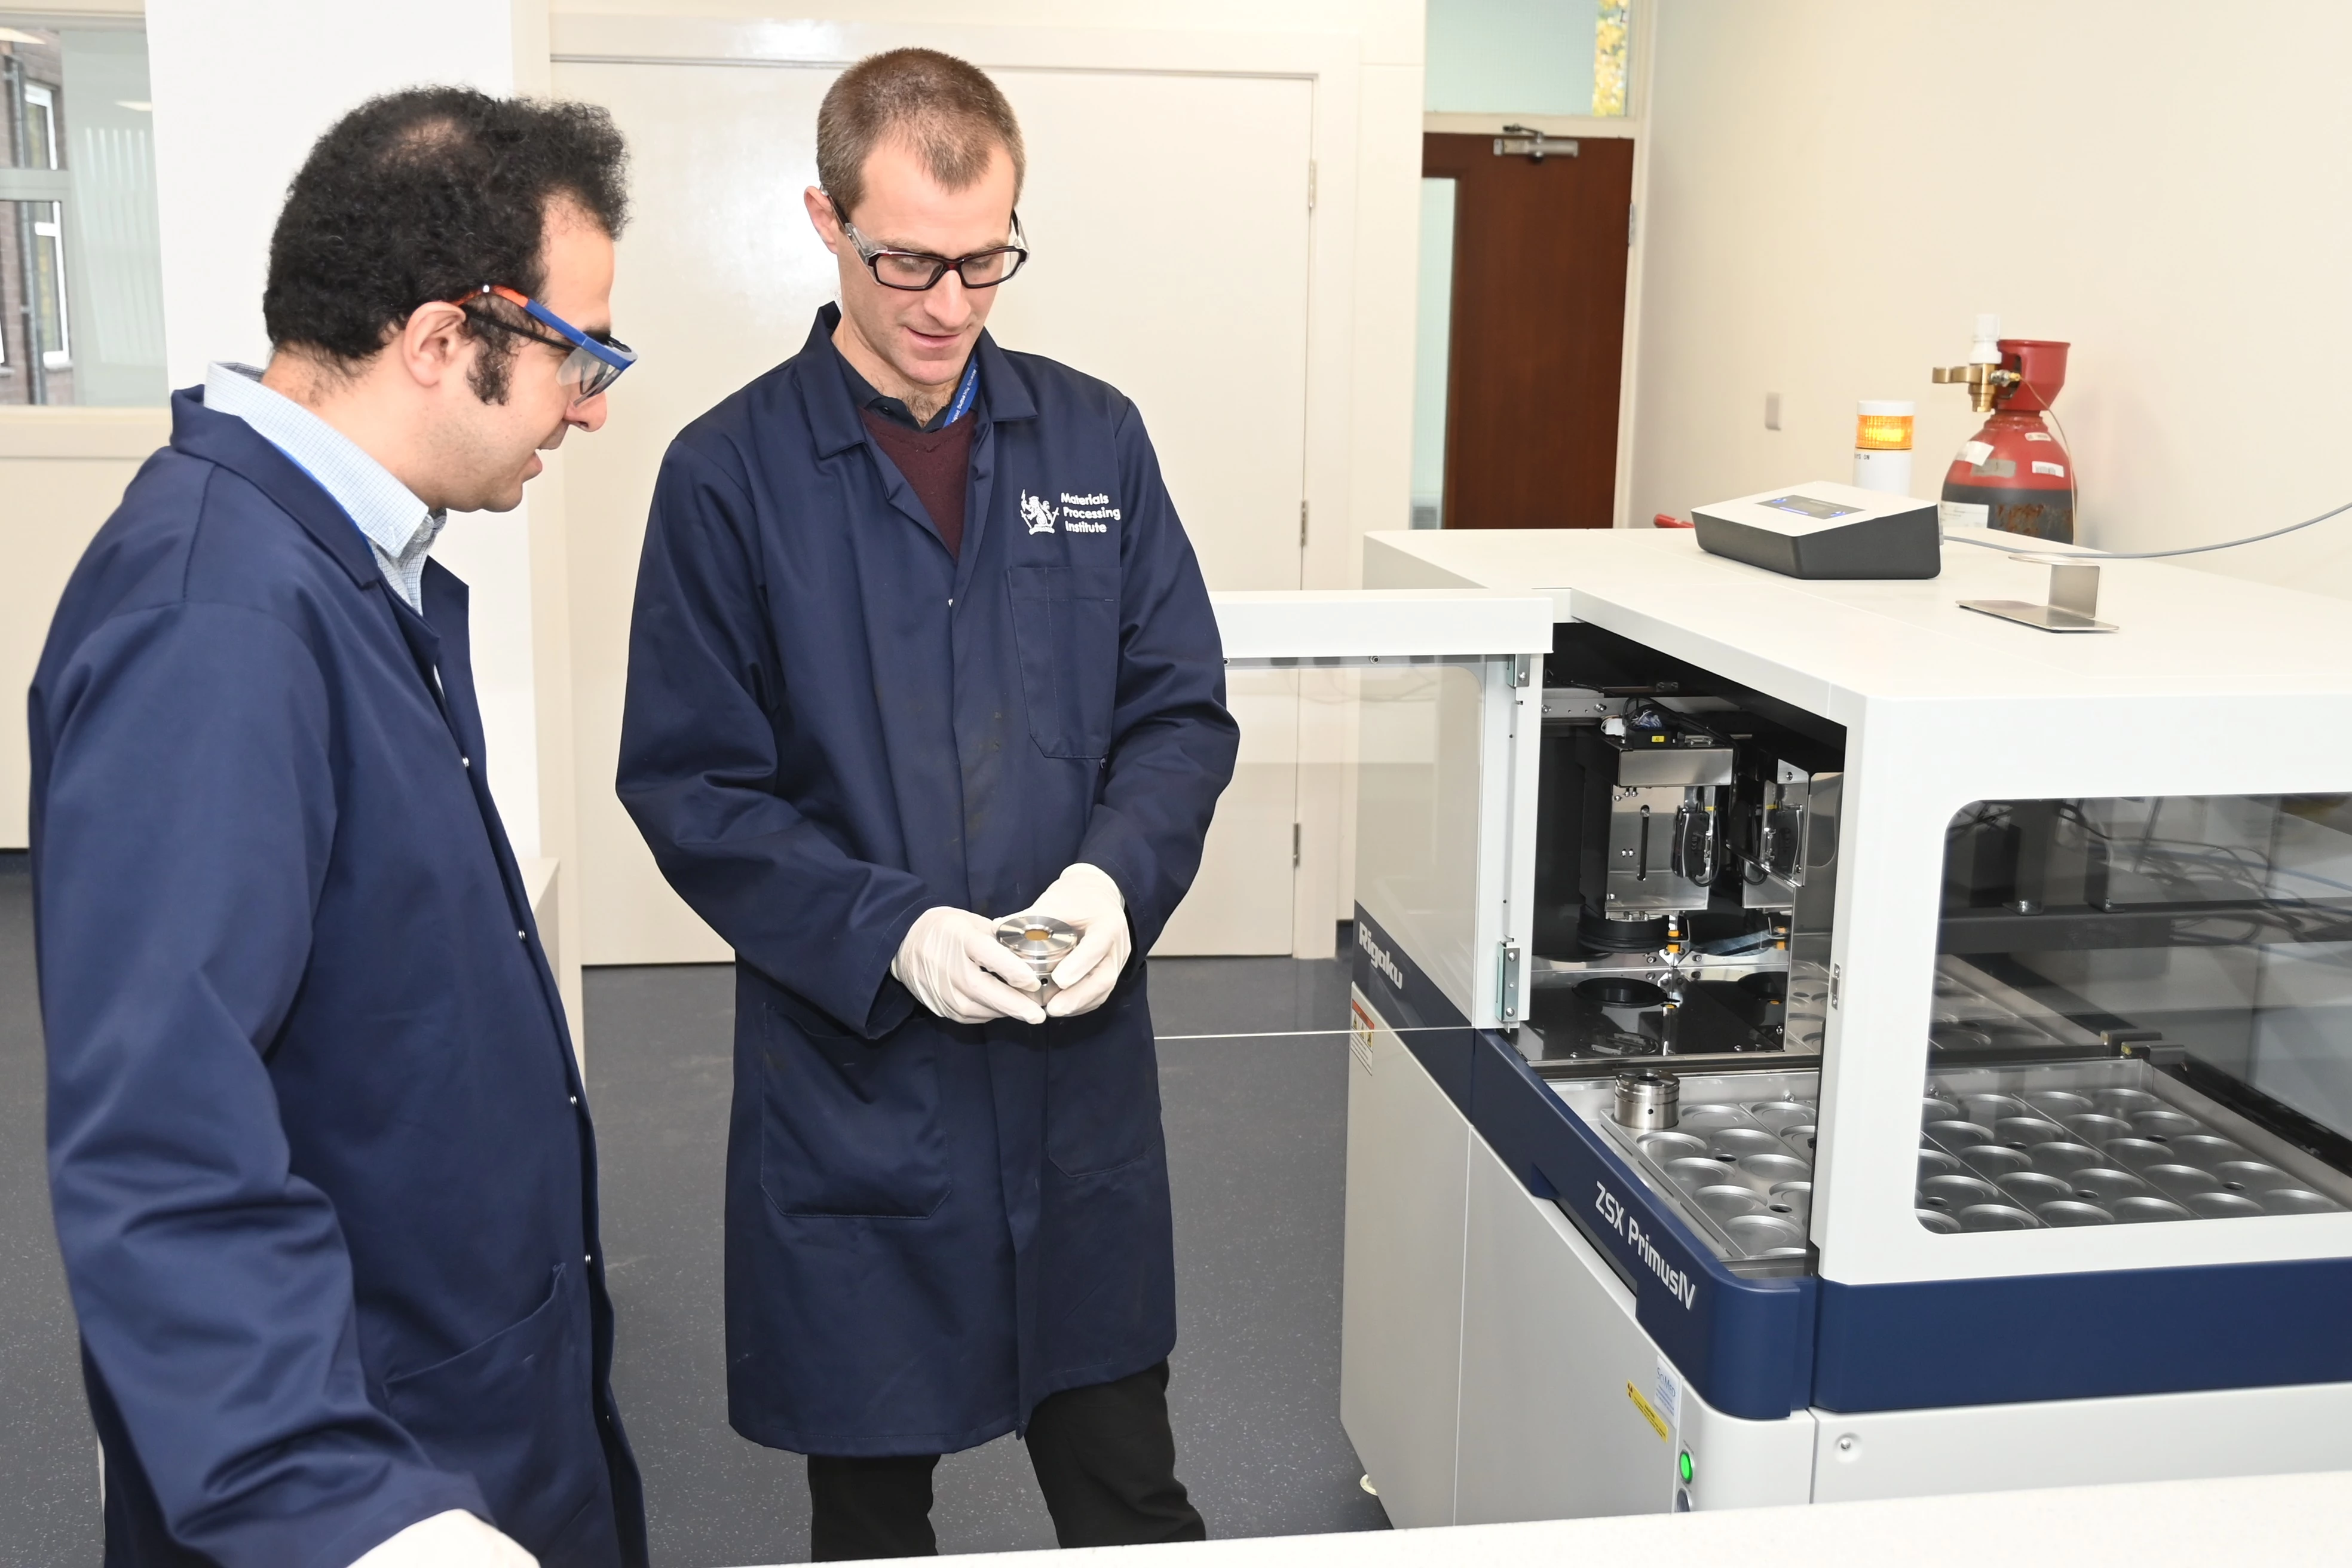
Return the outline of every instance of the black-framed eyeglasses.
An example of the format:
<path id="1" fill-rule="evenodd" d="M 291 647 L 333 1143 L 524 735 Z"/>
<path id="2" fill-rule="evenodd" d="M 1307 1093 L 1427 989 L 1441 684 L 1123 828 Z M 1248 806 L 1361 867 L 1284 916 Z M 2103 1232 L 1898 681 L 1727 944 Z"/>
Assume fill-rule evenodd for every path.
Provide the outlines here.
<path id="1" fill-rule="evenodd" d="M 906 291 L 925 291 L 936 286 L 950 268 L 956 270 L 965 289 L 994 288 L 1016 273 L 1029 257 L 1016 211 L 1012 216 L 1013 243 L 952 258 L 931 254 L 893 249 L 877 246 L 845 218 L 841 227 L 881 287 Z"/>

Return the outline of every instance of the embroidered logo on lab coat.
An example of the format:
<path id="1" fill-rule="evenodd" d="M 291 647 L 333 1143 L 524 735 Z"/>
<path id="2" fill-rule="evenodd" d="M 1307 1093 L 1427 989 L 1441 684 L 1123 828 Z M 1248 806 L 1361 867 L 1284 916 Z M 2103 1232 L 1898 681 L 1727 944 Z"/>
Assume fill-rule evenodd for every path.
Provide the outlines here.
<path id="1" fill-rule="evenodd" d="M 1019 508 L 1030 535 L 1055 531 L 1056 510 L 1043 497 L 1032 495 L 1024 489 L 1021 493 Z"/>
<path id="2" fill-rule="evenodd" d="M 1065 531 L 1071 533 L 1104 533 L 1108 531 L 1108 521 L 1120 521 L 1120 510 L 1108 505 L 1108 498 L 1106 494 L 1074 495 L 1065 492 L 1059 497 L 1063 504 L 1060 512 Z"/>

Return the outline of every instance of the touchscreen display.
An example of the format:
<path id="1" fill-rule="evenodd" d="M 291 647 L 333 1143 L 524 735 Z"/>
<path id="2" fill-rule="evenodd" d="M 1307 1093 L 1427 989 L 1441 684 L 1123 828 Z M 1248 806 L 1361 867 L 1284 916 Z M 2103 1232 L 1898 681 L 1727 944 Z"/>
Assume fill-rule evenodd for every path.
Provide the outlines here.
<path id="1" fill-rule="evenodd" d="M 1800 495 L 1789 495 L 1761 502 L 1760 504 L 1818 520 L 1828 520 L 1859 512 L 1863 509 Z"/>

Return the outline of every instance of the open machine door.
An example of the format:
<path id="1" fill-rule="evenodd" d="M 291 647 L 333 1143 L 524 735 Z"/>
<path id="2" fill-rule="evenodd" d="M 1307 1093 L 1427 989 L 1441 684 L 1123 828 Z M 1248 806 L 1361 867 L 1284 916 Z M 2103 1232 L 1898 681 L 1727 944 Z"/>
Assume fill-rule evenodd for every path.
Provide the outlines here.
<path id="1" fill-rule="evenodd" d="M 1534 914 L 1533 857 L 1541 715 L 1538 669 L 1552 643 L 1555 608 L 1549 595 L 1478 590 L 1227 592 L 1213 595 L 1229 668 L 1349 670 L 1357 839 L 1383 847 L 1379 857 L 1358 856 L 1359 942 L 1375 927 L 1416 953 L 1444 997 L 1473 1028 L 1514 1028 L 1523 1016 Z"/>

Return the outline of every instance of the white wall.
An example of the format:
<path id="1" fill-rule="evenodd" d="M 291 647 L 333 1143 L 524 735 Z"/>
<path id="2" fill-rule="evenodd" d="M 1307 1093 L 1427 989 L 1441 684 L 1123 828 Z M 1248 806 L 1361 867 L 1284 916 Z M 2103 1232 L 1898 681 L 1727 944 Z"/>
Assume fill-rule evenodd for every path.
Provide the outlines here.
<path id="1" fill-rule="evenodd" d="M 150 0 L 147 17 L 163 279 L 166 354 L 173 386 L 195 384 L 212 359 L 265 363 L 268 349 L 260 307 L 269 240 L 288 183 L 317 136 L 367 96 L 420 83 L 460 83 L 500 94 L 518 90 L 518 37 L 544 37 L 543 16 L 517 18 L 528 0 L 404 0 L 395 7 L 363 0 Z M 484 713 L 493 793 L 520 855 L 536 857 L 541 845 L 530 531 L 527 511 L 454 516 L 435 554 L 471 585 L 474 667 Z"/>
<path id="2" fill-rule="evenodd" d="M 2160 548 L 2260 531 L 2352 497 L 2340 437 L 2352 333 L 2352 103 L 2341 74 L 2352 52 L 2352 6 L 2327 0 L 2218 7 L 2194 0 L 1981 0 L 1965 6 L 1915 0 L 1661 0 L 1657 6 L 1632 517 L 1639 519 L 1801 478 L 1847 475 L 1855 398 L 1911 397 L 1920 405 L 1915 490 L 1935 496 L 1952 450 L 1979 425 L 1958 390 L 1930 385 L 1928 367 L 1963 359 L 1974 311 L 1999 310 L 2006 334 L 2068 340 L 2075 346 L 2059 412 L 2079 463 L 2083 537 L 2106 548 Z M 2352 521 L 2201 561 L 2214 569 L 2352 596 Z M 1766 392 L 1784 394 L 1784 430 L 1763 429 Z"/>
<path id="3" fill-rule="evenodd" d="M 772 0 L 551 0 L 557 16 L 775 16 L 782 11 L 845 22 L 964 28 L 1025 26 L 1234 34 L 1341 34 L 1354 38 L 1359 58 L 1355 291 L 1349 350 L 1353 362 L 1347 421 L 1351 475 L 1341 506 L 1318 503 L 1305 571 L 1307 586 L 1352 586 L 1360 583 L 1362 533 L 1407 526 L 1409 521 L 1415 256 L 1420 176 L 1424 13 L 1422 0 L 1191 0 L 1177 5 L 1163 0 L 837 0 L 830 5 L 780 7 Z M 1171 230 L 1217 236 L 1214 214 L 1170 214 Z"/>

